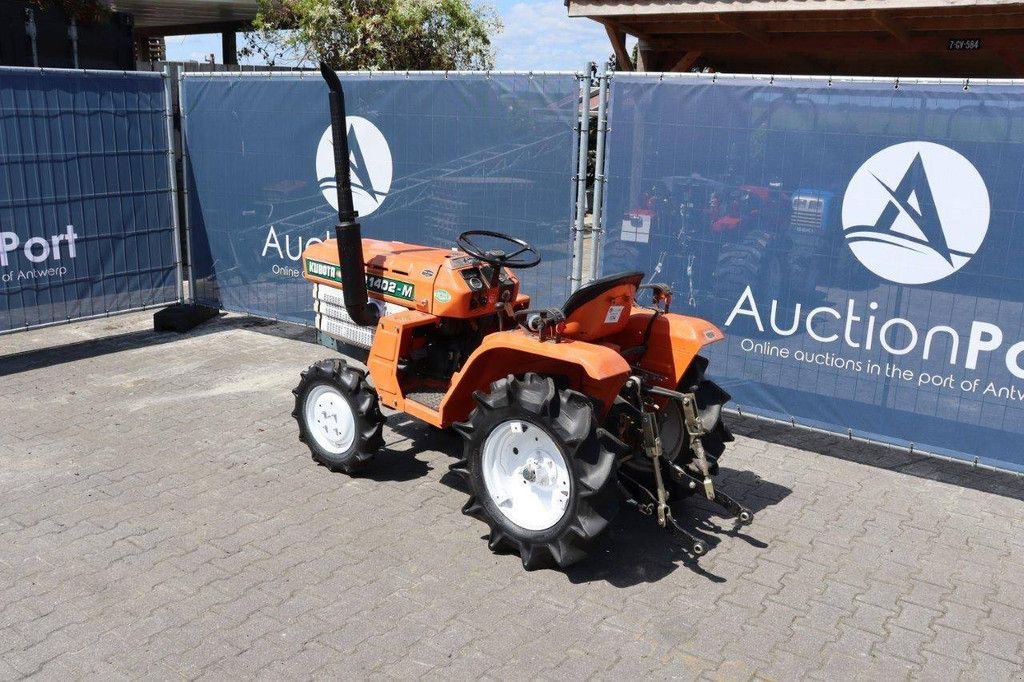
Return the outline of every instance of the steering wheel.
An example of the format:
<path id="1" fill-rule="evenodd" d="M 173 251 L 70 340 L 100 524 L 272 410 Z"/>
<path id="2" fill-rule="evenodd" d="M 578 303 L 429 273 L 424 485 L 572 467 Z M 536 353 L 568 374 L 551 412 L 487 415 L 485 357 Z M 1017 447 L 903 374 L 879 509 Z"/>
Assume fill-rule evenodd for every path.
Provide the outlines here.
<path id="1" fill-rule="evenodd" d="M 465 253 L 497 267 L 509 267 L 517 269 L 527 269 L 537 266 L 541 261 L 541 256 L 531 245 L 524 240 L 515 238 L 503 233 L 486 230 L 472 230 L 461 233 L 457 239 L 457 244 Z M 483 249 L 471 239 L 483 237 L 511 244 L 519 248 L 509 253 L 502 249 Z M 517 259 L 520 254 L 524 257 Z"/>

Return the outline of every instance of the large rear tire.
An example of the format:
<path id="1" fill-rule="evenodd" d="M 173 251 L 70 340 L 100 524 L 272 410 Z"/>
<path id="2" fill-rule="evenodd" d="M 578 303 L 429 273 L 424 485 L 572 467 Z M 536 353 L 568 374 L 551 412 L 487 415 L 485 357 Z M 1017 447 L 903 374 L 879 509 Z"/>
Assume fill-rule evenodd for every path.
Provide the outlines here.
<path id="1" fill-rule="evenodd" d="M 715 383 L 704 376 L 709 363 L 703 356 L 696 356 L 675 390 L 684 393 L 691 393 L 695 395 L 698 417 L 707 433 L 701 439 L 711 475 L 717 475 L 720 461 L 727 444 L 735 439 L 722 419 L 724 405 L 731 399 L 730 395 Z M 668 401 L 659 416 L 659 427 L 665 460 L 684 468 L 692 475 L 699 478 L 702 474 L 696 462 L 696 454 L 691 448 L 682 408 L 674 401 Z M 636 476 L 639 482 L 653 490 L 656 484 L 651 460 L 644 455 L 637 444 L 637 455 L 623 463 L 624 473 Z M 671 501 L 677 501 L 697 492 L 666 477 L 666 485 L 669 489 Z"/>
<path id="2" fill-rule="evenodd" d="M 300 383 L 294 390 L 295 406 L 292 416 L 297 420 L 299 427 L 299 440 L 307 444 L 315 461 L 335 472 L 353 473 L 363 466 L 383 444 L 382 429 L 385 420 L 380 410 L 376 393 L 368 383 L 365 373 L 347 365 L 343 359 L 328 359 L 316 363 L 301 373 Z"/>
<path id="3" fill-rule="evenodd" d="M 592 404 L 583 394 L 572 390 L 558 390 L 553 380 L 530 372 L 520 379 L 509 376 L 492 384 L 490 393 L 475 392 L 476 405 L 467 422 L 454 425 L 465 439 L 464 458 L 451 468 L 467 477 L 472 493 L 462 512 L 487 523 L 490 528 L 489 547 L 494 551 L 511 550 L 519 553 L 524 568 L 531 570 L 554 564 L 563 569 L 585 557 L 593 540 L 603 531 L 617 511 L 619 501 L 615 470 L 615 456 L 606 444 L 609 435 L 598 428 Z"/>

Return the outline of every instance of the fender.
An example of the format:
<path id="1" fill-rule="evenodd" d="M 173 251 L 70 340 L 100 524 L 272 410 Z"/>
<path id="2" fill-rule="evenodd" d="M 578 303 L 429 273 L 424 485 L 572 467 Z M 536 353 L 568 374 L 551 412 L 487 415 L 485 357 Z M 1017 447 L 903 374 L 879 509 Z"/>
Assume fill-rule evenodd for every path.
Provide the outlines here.
<path id="1" fill-rule="evenodd" d="M 651 380 L 666 388 L 675 389 L 703 347 L 725 339 L 724 333 L 716 326 L 705 320 L 673 313 L 661 314 L 650 324 L 654 311 L 644 308 L 634 309 L 626 329 L 608 340 L 621 347 L 623 353 L 629 354 L 629 350 L 643 345 L 646 336 L 646 350 L 637 363 L 640 368 L 652 374 Z"/>
<path id="2" fill-rule="evenodd" d="M 569 339 L 540 341 L 536 335 L 519 329 L 487 335 L 480 346 L 471 354 L 461 370 L 454 375 L 447 395 L 440 405 L 441 421 L 446 425 L 467 419 L 475 404 L 472 397 L 475 390 L 488 391 L 491 383 L 512 373 L 519 374 L 532 371 L 548 375 L 561 375 L 568 379 L 570 387 L 596 399 L 600 406 L 599 413 L 602 417 L 610 407 L 630 373 L 630 366 L 615 349 L 606 345 Z"/>

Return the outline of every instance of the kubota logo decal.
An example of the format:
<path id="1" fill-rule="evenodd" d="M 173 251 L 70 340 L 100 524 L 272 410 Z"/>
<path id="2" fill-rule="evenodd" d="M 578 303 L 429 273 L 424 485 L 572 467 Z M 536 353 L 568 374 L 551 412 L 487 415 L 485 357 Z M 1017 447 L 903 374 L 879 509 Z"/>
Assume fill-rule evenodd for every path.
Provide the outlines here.
<path id="1" fill-rule="evenodd" d="M 868 159 L 854 175 L 844 195 L 842 218 L 846 241 L 854 256 L 873 273 L 894 283 L 913 285 L 929 283 L 948 277 L 966 265 L 983 243 L 990 221 L 990 199 L 984 180 L 969 160 L 955 151 L 939 144 L 917 141 L 888 147 Z"/>
<path id="2" fill-rule="evenodd" d="M 354 208 L 362 216 L 369 216 L 383 203 L 391 188 L 393 173 L 393 160 L 386 138 L 374 124 L 362 117 L 348 116 L 346 120 L 350 160 L 350 171 Z M 334 209 L 338 209 L 332 126 L 328 126 L 320 139 L 316 159 L 316 169 L 320 187 L 326 200 Z"/>
<path id="3" fill-rule="evenodd" d="M 366 284 L 367 290 L 405 300 L 413 301 L 415 294 L 414 284 L 376 275 L 366 274 Z M 340 268 L 334 264 L 306 258 L 305 263 L 306 272 L 314 276 L 340 283 L 342 282 Z"/>

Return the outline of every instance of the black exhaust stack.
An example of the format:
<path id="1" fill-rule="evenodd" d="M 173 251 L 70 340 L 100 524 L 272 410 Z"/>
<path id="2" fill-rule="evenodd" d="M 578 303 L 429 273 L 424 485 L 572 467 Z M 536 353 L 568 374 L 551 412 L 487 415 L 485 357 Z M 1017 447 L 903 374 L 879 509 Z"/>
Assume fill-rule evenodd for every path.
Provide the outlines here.
<path id="1" fill-rule="evenodd" d="M 321 62 L 320 71 L 330 90 L 329 95 L 338 203 L 338 222 L 335 229 L 339 255 L 339 266 L 345 306 L 349 316 L 356 324 L 364 326 L 377 326 L 380 311 L 369 303 L 365 279 L 365 271 L 360 224 L 357 220 L 358 214 L 354 209 L 349 168 L 349 150 L 347 136 L 346 114 L 343 89 L 337 74 Z"/>

